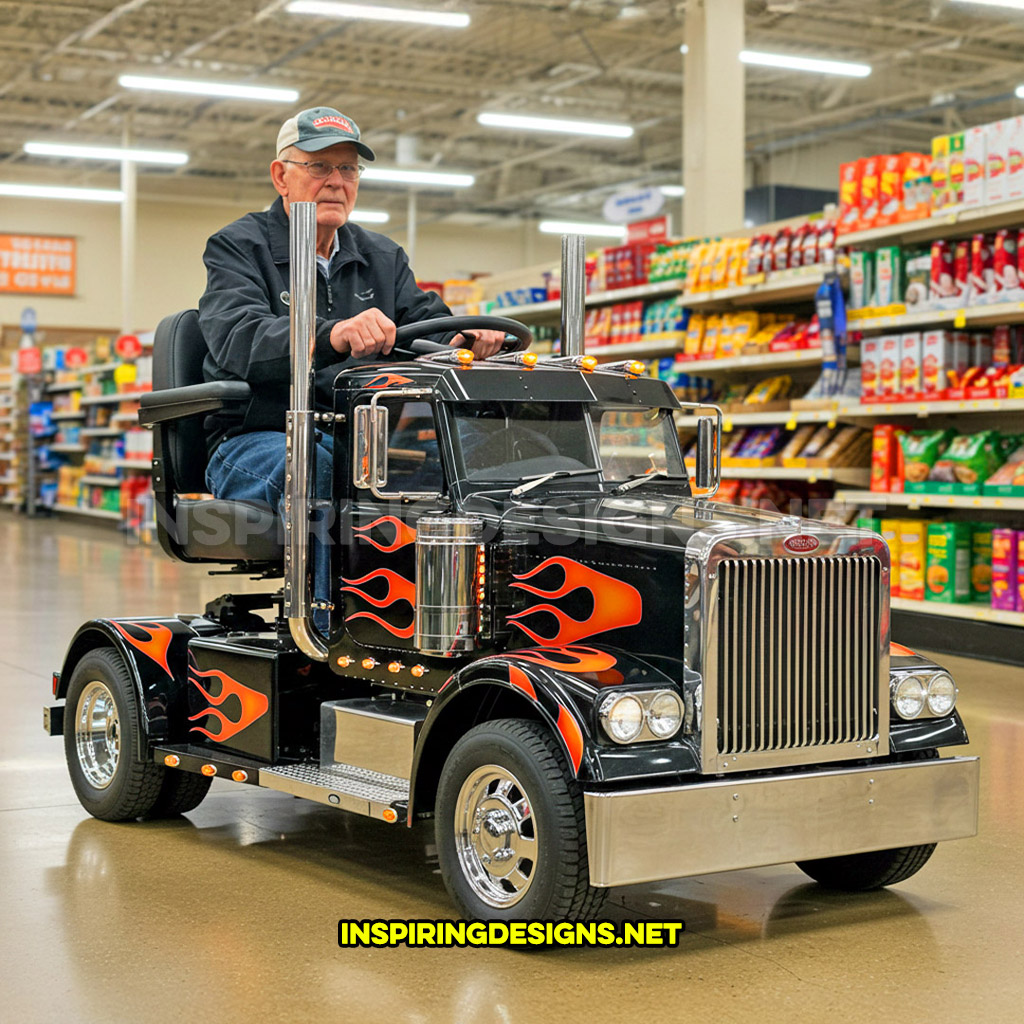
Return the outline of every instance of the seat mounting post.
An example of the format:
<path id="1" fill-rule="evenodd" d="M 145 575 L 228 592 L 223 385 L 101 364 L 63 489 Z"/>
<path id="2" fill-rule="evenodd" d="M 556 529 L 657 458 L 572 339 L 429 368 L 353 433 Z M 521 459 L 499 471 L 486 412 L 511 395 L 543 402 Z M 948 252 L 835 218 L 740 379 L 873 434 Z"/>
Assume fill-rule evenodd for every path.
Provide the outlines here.
<path id="1" fill-rule="evenodd" d="M 316 279 L 316 204 L 312 202 L 290 203 L 290 345 L 291 367 L 290 407 L 287 422 L 285 483 L 285 561 L 284 612 L 292 638 L 301 651 L 313 660 L 327 661 L 328 650 L 313 622 L 309 579 L 311 554 L 309 519 L 312 467 Z"/>

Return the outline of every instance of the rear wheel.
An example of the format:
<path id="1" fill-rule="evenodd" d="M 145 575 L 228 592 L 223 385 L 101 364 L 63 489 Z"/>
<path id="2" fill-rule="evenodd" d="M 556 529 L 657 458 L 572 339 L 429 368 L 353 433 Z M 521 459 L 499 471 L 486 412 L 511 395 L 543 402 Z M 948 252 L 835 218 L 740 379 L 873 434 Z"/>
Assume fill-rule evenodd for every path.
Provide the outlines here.
<path id="1" fill-rule="evenodd" d="M 123 659 L 113 648 L 98 648 L 85 655 L 74 669 L 67 692 L 64 735 L 66 757 L 72 784 L 83 807 L 95 817 L 110 821 L 130 820 L 148 815 L 158 800 L 167 769 L 137 756 L 142 725 L 138 699 L 135 688 Z"/>
<path id="2" fill-rule="evenodd" d="M 607 890 L 590 887 L 582 792 L 549 728 L 529 720 L 507 719 L 483 723 L 466 733 L 455 745 L 442 770 L 437 799 L 435 826 L 441 871 L 447 889 L 463 915 L 470 919 L 593 920 L 600 912 Z"/>
<path id="3" fill-rule="evenodd" d="M 207 794 L 212 784 L 212 778 L 199 774 L 178 770 L 167 771 L 156 802 L 147 816 L 152 817 L 171 817 L 189 812 L 199 805 Z"/>
<path id="4" fill-rule="evenodd" d="M 870 891 L 901 882 L 917 873 L 929 859 L 937 844 L 926 844 L 801 862 L 797 862 L 798 867 L 816 881 L 831 888 L 847 891 Z"/>

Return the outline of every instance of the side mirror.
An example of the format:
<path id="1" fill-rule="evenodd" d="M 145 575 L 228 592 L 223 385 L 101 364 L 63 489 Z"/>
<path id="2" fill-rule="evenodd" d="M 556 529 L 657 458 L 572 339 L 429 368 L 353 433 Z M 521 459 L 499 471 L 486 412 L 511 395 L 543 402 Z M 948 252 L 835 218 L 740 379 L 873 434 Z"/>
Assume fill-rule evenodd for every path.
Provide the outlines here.
<path id="1" fill-rule="evenodd" d="M 697 451 L 695 481 L 697 489 L 713 494 L 718 488 L 720 477 L 720 438 L 717 423 L 709 416 L 699 417 L 697 428 Z"/>

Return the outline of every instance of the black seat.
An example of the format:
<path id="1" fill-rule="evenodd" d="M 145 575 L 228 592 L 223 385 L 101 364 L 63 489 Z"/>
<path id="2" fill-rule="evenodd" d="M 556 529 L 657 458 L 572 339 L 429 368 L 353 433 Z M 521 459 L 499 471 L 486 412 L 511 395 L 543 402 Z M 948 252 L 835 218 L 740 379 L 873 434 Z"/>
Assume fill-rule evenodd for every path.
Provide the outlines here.
<path id="1" fill-rule="evenodd" d="M 241 381 L 204 382 L 202 368 L 207 349 L 195 310 L 186 310 L 164 318 L 156 328 L 153 352 L 153 391 L 141 397 L 140 423 L 154 426 L 153 484 L 157 508 L 157 531 L 162 548 L 173 557 L 186 562 L 234 563 L 244 571 L 279 573 L 283 562 L 283 526 L 274 509 L 262 502 L 217 499 L 205 496 L 207 452 L 203 420 L 209 412 L 250 401 L 250 385 Z"/>

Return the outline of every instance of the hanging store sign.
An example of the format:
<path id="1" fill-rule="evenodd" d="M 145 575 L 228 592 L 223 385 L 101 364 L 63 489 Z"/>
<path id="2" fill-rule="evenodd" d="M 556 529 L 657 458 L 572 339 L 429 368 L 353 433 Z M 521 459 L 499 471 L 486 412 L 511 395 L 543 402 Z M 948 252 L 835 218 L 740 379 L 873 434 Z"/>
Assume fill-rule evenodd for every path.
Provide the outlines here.
<path id="1" fill-rule="evenodd" d="M 646 188 L 648 189 L 624 191 L 614 194 L 604 203 L 603 212 L 605 219 L 613 223 L 626 224 L 651 218 L 658 214 L 664 205 L 665 197 L 660 188 Z"/>
<path id="2" fill-rule="evenodd" d="M 37 346 L 17 349 L 17 369 L 19 374 L 23 376 L 33 376 L 42 372 L 42 350 Z"/>
<path id="3" fill-rule="evenodd" d="M 76 284 L 76 239 L 68 237 L 21 235 L 0 233 L 0 294 L 27 294 L 61 296 L 74 295 Z"/>

